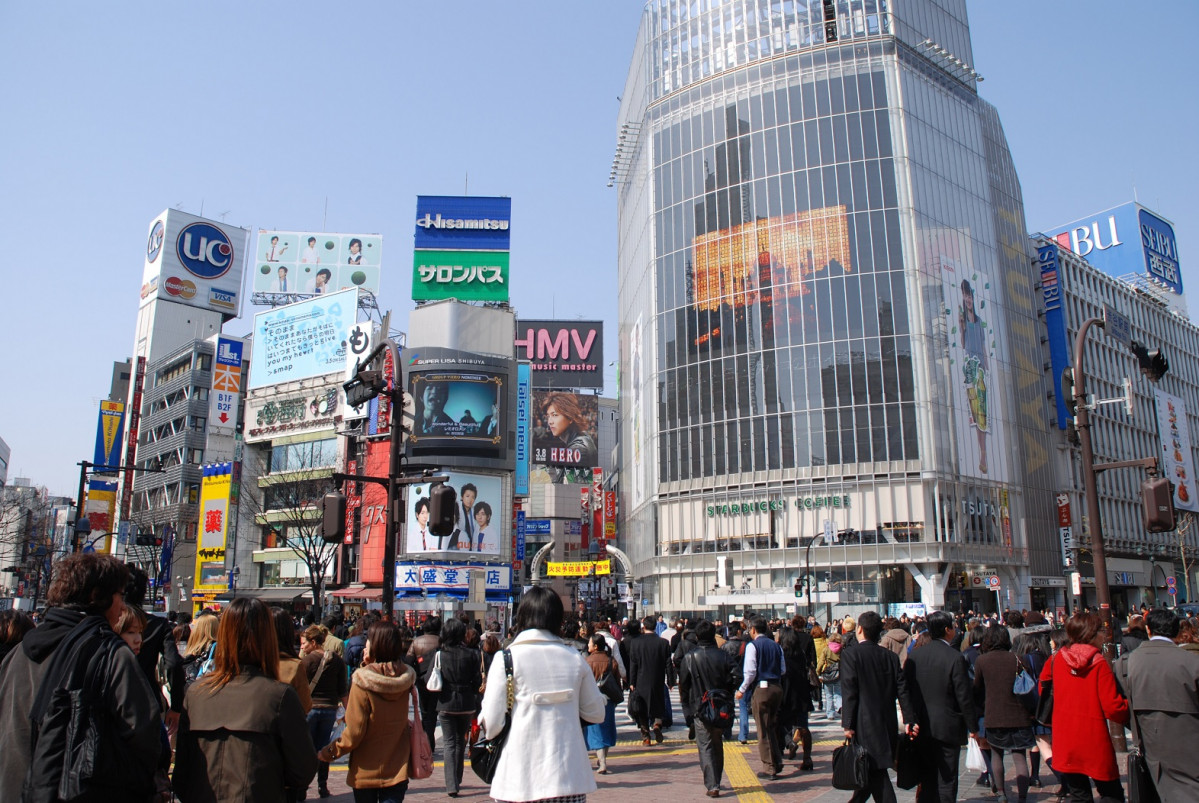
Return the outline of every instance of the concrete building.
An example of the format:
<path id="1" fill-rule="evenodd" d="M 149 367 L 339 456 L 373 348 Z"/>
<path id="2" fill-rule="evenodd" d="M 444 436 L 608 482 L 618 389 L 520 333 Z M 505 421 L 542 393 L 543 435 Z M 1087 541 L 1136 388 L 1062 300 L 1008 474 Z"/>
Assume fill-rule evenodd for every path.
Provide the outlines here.
<path id="1" fill-rule="evenodd" d="M 1199 328 L 1180 312 L 1180 296 L 1164 288 L 1105 272 L 1047 236 L 1034 236 L 1032 244 L 1044 299 L 1046 340 L 1043 358 L 1048 397 L 1056 401 L 1065 397 L 1060 378 L 1064 367 L 1061 348 L 1071 353 L 1078 330 L 1088 318 L 1103 318 L 1106 306 L 1129 320 L 1131 339 L 1151 349 L 1162 348 L 1169 361 L 1169 372 L 1155 384 L 1144 377 L 1129 347 L 1107 331 L 1093 326 L 1084 344 L 1086 391 L 1097 400 L 1117 400 L 1097 407 L 1091 414 L 1093 446 L 1097 463 L 1158 457 L 1160 470 L 1175 484 L 1175 503 L 1182 524 L 1177 532 L 1148 533 L 1143 525 L 1140 486 L 1146 472 L 1139 469 L 1120 469 L 1102 473 L 1097 481 L 1113 608 L 1118 616 L 1143 604 L 1170 604 L 1199 590 L 1194 562 L 1199 558 L 1199 541 L 1194 514 L 1199 511 L 1199 492 L 1194 469 L 1199 463 L 1192 434 L 1199 431 Z M 1065 409 L 1050 422 L 1054 474 L 1058 479 L 1060 554 L 1056 570 L 1030 578 L 1033 607 L 1065 607 L 1071 574 L 1080 576 L 1081 604 L 1096 604 L 1090 526 L 1086 519 L 1081 456 L 1071 437 L 1073 421 Z M 1175 578 L 1178 593 L 1173 600 L 1167 591 L 1169 577 Z M 1131 392 L 1131 414 L 1123 400 Z"/>
<path id="2" fill-rule="evenodd" d="M 922 603 L 930 607 L 1026 606 L 1030 577 L 1060 570 L 1053 505 L 1053 467 L 1043 434 L 1049 406 L 1042 391 L 1037 309 L 1020 188 L 996 110 L 979 96 L 964 0 L 762 5 L 744 0 L 704 3 L 658 0 L 646 4 L 620 106 L 618 144 L 611 177 L 617 193 L 621 379 L 621 527 L 651 608 L 670 612 L 710 608 L 723 600 L 713 590 L 724 582 L 757 590 L 754 606 L 789 610 L 796 580 L 810 580 L 815 605 Z M 998 576 L 1001 592 L 947 592 L 953 575 Z"/>

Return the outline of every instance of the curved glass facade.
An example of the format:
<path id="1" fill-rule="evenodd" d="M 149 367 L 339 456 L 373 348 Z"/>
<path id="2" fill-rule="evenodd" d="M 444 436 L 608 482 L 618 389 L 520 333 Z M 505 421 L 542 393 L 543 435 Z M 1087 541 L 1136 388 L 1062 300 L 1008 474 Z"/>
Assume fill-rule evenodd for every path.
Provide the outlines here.
<path id="1" fill-rule="evenodd" d="M 799 572 L 799 550 L 820 533 L 839 546 L 806 554 L 830 579 L 871 590 L 879 601 L 942 600 L 948 566 L 1004 564 L 1015 587 L 1041 545 L 1029 533 L 1050 520 L 1048 461 L 1036 453 L 1046 411 L 1039 384 L 1033 289 L 1024 242 L 1019 187 L 994 110 L 977 97 L 963 2 L 852 0 L 813 2 L 652 0 L 646 10 L 622 106 L 622 150 L 618 152 L 623 420 L 622 517 L 630 552 L 645 574 L 658 578 L 656 603 L 662 610 L 691 610 L 716 577 L 712 553 L 729 555 L 759 587 L 789 587 Z"/>

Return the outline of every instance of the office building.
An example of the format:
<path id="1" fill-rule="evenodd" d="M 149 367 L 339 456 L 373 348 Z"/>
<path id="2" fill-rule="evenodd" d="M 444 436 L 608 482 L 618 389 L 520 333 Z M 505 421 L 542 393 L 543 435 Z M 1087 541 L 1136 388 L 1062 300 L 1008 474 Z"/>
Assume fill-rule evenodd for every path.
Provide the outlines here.
<path id="1" fill-rule="evenodd" d="M 756 589 L 753 604 L 782 610 L 795 602 L 792 584 L 809 578 L 814 606 L 921 603 L 931 607 L 1025 607 L 1031 575 L 1060 570 L 1053 505 L 1052 465 L 1044 434 L 1049 412 L 1038 354 L 1038 314 L 1020 189 L 998 114 L 979 94 L 964 0 L 769 4 L 739 0 L 705 3 L 655 0 L 646 4 L 622 98 L 612 175 L 617 194 L 621 376 L 621 527 L 651 608 L 676 612 L 710 606 L 724 584 Z M 966 571 L 978 590 L 950 587 Z"/>

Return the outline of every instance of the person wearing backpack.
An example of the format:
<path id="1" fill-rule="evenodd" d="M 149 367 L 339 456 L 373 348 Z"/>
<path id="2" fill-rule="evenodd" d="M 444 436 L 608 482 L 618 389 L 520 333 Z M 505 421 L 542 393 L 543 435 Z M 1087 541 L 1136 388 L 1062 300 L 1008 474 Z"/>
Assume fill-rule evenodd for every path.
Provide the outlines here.
<path id="1" fill-rule="evenodd" d="M 110 556 L 79 553 L 67 557 L 55 568 L 55 582 L 74 584 L 81 592 L 72 600 L 85 615 L 58 644 L 41 675 L 28 715 L 30 733 L 28 769 L 19 799 L 31 803 L 52 803 L 64 798 L 145 803 L 155 795 L 155 772 L 165 763 L 159 696 L 143 673 L 132 650 L 114 630 L 125 611 L 123 593 L 129 577 L 127 568 Z M 6 707 L 23 704 L 21 700 L 5 698 Z M 4 755 L 6 766 L 14 756 Z"/>
<path id="2" fill-rule="evenodd" d="M 204 612 L 192 622 L 191 631 L 182 660 L 182 666 L 186 685 L 189 686 L 212 668 L 219 621 L 215 614 Z"/>
<path id="3" fill-rule="evenodd" d="M 731 727 L 734 707 L 734 693 L 741 680 L 737 662 L 724 650 L 716 646 L 715 626 L 706 620 L 701 620 L 693 627 L 697 645 L 683 656 L 679 670 L 680 700 L 687 715 L 693 718 L 695 725 L 695 738 L 707 796 L 715 798 L 720 796 L 720 783 L 724 768 L 723 744 L 725 733 Z"/>

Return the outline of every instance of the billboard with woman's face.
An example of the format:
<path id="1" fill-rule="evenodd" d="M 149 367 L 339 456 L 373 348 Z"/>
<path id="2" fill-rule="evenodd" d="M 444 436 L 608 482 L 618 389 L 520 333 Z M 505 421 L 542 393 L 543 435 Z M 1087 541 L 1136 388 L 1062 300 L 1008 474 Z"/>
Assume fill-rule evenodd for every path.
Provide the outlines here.
<path id="1" fill-rule="evenodd" d="M 575 483 L 588 484 L 591 480 L 591 469 L 598 464 L 598 397 L 552 390 L 534 390 L 531 415 L 533 438 L 530 481 L 544 483 Z"/>

